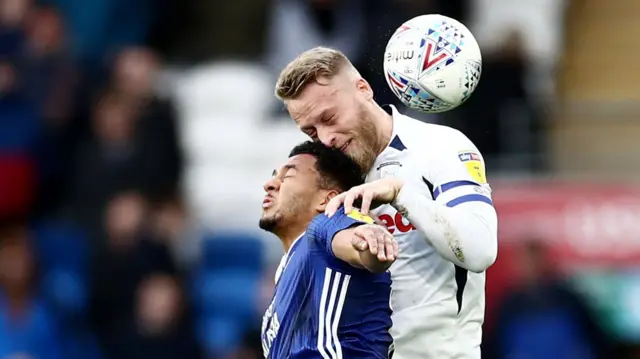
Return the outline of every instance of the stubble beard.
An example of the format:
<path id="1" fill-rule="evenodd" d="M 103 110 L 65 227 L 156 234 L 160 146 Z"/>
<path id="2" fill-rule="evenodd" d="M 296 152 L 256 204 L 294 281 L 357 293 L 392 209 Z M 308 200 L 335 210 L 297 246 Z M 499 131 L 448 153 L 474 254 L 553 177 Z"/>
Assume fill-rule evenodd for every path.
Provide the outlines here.
<path id="1" fill-rule="evenodd" d="M 278 227 L 278 224 L 282 221 L 282 217 L 279 212 L 274 214 L 275 215 L 261 217 L 259 221 L 259 226 L 261 229 L 271 233 L 275 233 Z"/>
<path id="2" fill-rule="evenodd" d="M 376 129 L 372 119 L 367 116 L 367 114 L 363 109 L 361 116 L 361 121 L 358 132 L 358 137 L 355 146 L 358 149 L 349 155 L 359 166 L 365 175 L 370 171 L 374 164 L 375 160 L 379 154 L 377 149 L 378 145 L 378 138 Z"/>

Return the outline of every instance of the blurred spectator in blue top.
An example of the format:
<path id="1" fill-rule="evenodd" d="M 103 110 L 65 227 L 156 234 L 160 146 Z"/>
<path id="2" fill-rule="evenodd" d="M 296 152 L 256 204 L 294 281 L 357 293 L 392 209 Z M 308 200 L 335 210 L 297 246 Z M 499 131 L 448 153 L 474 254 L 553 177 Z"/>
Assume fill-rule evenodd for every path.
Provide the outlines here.
<path id="1" fill-rule="evenodd" d="M 29 242 L 28 229 L 23 225 L 18 223 L 2 224 L 0 231 L 0 357 L 4 358 L 22 355 L 27 358 L 52 359 L 62 359 L 57 325 L 52 314 L 44 304 L 36 297 L 36 272 L 33 254 Z"/>
<path id="2" fill-rule="evenodd" d="M 9 0 L 0 2 L 0 147 L 0 151 L 14 153 L 28 153 L 33 150 L 38 136 L 39 115 L 37 109 L 32 106 L 26 88 L 25 77 L 18 67 L 25 45 L 25 28 L 27 19 L 31 9 L 29 0 Z"/>

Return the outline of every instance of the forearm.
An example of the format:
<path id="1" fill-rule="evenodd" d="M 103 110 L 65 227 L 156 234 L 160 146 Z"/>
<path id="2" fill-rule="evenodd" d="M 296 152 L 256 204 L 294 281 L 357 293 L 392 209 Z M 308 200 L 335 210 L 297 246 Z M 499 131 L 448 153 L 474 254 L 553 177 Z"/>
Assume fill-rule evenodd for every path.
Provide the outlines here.
<path id="1" fill-rule="evenodd" d="M 359 265 L 373 273 L 382 273 L 389 269 L 392 263 L 387 261 L 383 262 L 380 261 L 377 256 L 373 255 L 370 251 L 365 251 L 363 252 L 356 252 L 358 257 L 358 261 Z"/>
<path id="2" fill-rule="evenodd" d="M 419 230 L 424 234 L 428 243 L 432 245 L 442 257 L 461 267 L 473 272 L 481 272 L 485 270 L 495 261 L 497 254 L 497 216 L 495 210 L 489 204 L 478 202 L 465 203 L 455 207 L 448 207 L 435 201 L 431 198 L 407 185 L 404 185 L 392 205 L 400 212 Z"/>

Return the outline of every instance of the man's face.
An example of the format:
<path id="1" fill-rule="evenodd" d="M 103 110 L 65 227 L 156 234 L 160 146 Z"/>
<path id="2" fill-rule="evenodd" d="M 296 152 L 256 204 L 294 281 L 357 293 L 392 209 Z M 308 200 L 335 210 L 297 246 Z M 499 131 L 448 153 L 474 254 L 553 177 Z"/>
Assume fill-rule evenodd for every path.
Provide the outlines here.
<path id="1" fill-rule="evenodd" d="M 298 155 L 290 158 L 284 166 L 274 173 L 273 177 L 264 184 L 266 194 L 262 204 L 263 212 L 259 225 L 262 229 L 273 232 L 277 228 L 294 224 L 298 221 L 308 221 L 318 213 L 316 209 L 316 202 L 321 199 L 323 195 L 318 186 L 317 178 L 318 174 L 315 168 L 316 159 L 310 155 Z"/>
<path id="2" fill-rule="evenodd" d="M 352 80 L 345 76 L 338 75 L 331 79 L 321 79 L 308 85 L 297 99 L 286 100 L 288 111 L 302 132 L 306 134 L 313 140 L 319 140 L 327 146 L 339 148 L 353 159 L 365 172 L 369 170 L 375 160 L 377 154 L 376 150 L 378 137 L 372 117 L 367 109 L 367 103 L 372 99 L 372 93 L 368 84 L 363 80 Z"/>

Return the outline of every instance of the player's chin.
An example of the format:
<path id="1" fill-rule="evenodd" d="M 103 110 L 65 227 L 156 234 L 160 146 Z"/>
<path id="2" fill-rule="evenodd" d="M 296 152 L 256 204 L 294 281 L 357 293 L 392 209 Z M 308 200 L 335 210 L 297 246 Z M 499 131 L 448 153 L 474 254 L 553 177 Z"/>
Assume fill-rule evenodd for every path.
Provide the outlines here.
<path id="1" fill-rule="evenodd" d="M 275 215 L 271 214 L 263 213 L 263 214 L 259 221 L 259 227 L 264 230 L 269 231 L 271 231 L 276 227 L 277 223 L 277 219 Z"/>

